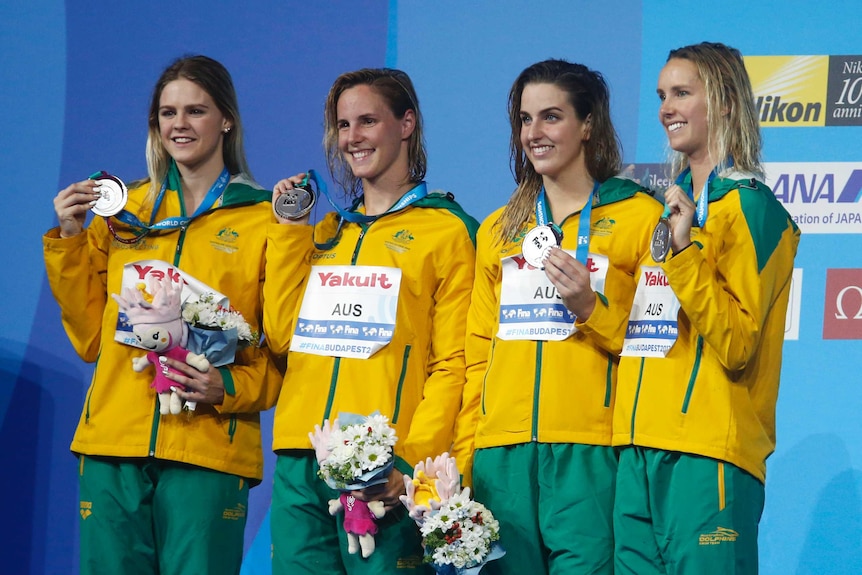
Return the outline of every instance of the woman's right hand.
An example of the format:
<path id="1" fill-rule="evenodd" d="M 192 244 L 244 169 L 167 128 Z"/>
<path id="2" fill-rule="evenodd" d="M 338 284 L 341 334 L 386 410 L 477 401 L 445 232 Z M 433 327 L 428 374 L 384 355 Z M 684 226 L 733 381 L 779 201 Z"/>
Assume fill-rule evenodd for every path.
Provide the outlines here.
<path id="1" fill-rule="evenodd" d="M 306 173 L 301 173 L 291 177 L 280 180 L 274 185 L 272 198 L 273 212 L 276 218 L 279 223 L 302 224 L 307 224 L 309 220 L 310 214 L 308 214 L 302 218 L 294 220 L 281 217 L 275 211 L 276 202 L 279 196 L 301 185 L 306 177 Z"/>
<path id="2" fill-rule="evenodd" d="M 83 231 L 87 213 L 101 195 L 98 190 L 99 185 L 96 181 L 90 179 L 72 184 L 59 192 L 54 199 L 54 206 L 60 229 L 60 237 L 67 238 L 78 234 Z"/>

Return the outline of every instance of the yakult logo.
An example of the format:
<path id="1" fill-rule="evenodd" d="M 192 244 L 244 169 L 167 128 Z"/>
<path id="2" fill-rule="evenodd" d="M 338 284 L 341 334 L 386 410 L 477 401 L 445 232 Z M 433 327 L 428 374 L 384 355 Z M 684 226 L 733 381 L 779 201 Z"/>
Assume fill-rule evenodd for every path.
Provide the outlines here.
<path id="1" fill-rule="evenodd" d="M 862 269 L 827 269 L 826 293 L 825 297 L 823 339 L 862 339 Z"/>
<path id="2" fill-rule="evenodd" d="M 534 270 L 539 269 L 529 264 L 523 256 L 512 256 L 512 260 L 516 263 L 519 270 L 527 269 L 528 270 Z M 588 257 L 586 266 L 589 272 L 594 273 L 600 270 L 599 269 L 594 262 L 592 257 Z"/>
<path id="3" fill-rule="evenodd" d="M 341 286 L 352 287 L 379 287 L 383 289 L 388 289 L 393 286 L 386 273 L 377 272 L 367 273 L 355 273 L 345 272 L 341 273 L 325 272 L 318 272 L 318 277 L 320 281 L 320 285 L 326 287 L 337 287 Z"/>
<path id="4" fill-rule="evenodd" d="M 655 286 L 668 286 L 669 283 L 666 277 L 663 273 L 650 271 L 645 271 L 645 285 L 650 287 Z"/>
<path id="5" fill-rule="evenodd" d="M 133 268 L 138 275 L 138 279 L 143 281 L 149 277 L 154 279 L 160 281 L 167 276 L 174 282 L 187 284 L 180 274 L 175 268 L 169 267 L 164 270 L 156 269 L 150 265 L 133 264 Z"/>

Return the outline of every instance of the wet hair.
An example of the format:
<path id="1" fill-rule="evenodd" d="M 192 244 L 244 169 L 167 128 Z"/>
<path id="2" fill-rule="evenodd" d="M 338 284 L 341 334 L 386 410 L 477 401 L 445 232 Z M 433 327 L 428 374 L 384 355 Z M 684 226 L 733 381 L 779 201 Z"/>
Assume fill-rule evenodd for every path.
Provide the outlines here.
<path id="1" fill-rule="evenodd" d="M 324 118 L 325 125 L 323 143 L 330 175 L 349 197 L 358 197 L 361 193 L 361 180 L 355 176 L 338 147 L 338 128 L 337 107 L 338 101 L 343 92 L 359 85 L 367 85 L 382 97 L 395 117 L 400 121 L 408 110 L 413 110 L 415 117 L 415 126 L 408 142 L 408 172 L 406 182 L 418 183 L 424 179 L 427 168 L 427 158 L 423 130 L 423 124 L 416 93 L 412 82 L 407 74 L 401 70 L 386 68 L 368 68 L 342 74 L 335 80 L 326 99 Z"/>
<path id="2" fill-rule="evenodd" d="M 762 176 L 761 153 L 762 143 L 752 86 L 740 51 L 721 43 L 704 42 L 670 50 L 667 60 L 682 59 L 692 62 L 705 89 L 708 127 L 707 143 L 710 154 L 715 153 L 719 157 L 713 158 L 720 173 L 727 171 L 729 158 L 733 157 L 734 169 Z M 675 177 L 688 166 L 688 159 L 683 153 L 672 151 L 670 160 L 672 176 Z"/>
<path id="3" fill-rule="evenodd" d="M 164 70 L 154 88 L 150 105 L 148 122 L 149 126 L 146 152 L 150 185 L 149 194 L 153 200 L 160 188 L 167 173 L 171 159 L 162 142 L 159 125 L 159 113 L 161 93 L 169 83 L 179 79 L 186 79 L 196 84 L 208 93 L 221 113 L 231 124 L 230 132 L 223 134 L 223 161 L 231 175 L 244 174 L 251 178 L 244 151 L 242 121 L 240 117 L 237 98 L 231 76 L 226 68 L 216 60 L 202 55 L 180 57 Z"/>
<path id="4" fill-rule="evenodd" d="M 543 183 L 541 175 L 537 173 L 529 160 L 521 143 L 521 100 L 524 89 L 528 84 L 552 84 L 567 94 L 578 118 L 582 121 L 589 121 L 589 138 L 583 142 L 586 168 L 592 179 L 602 182 L 619 173 L 621 168 L 620 142 L 610 117 L 610 99 L 609 88 L 602 74 L 583 65 L 559 59 L 549 59 L 530 66 L 523 70 L 515 81 L 509 93 L 508 108 L 511 127 L 510 150 L 510 161 L 517 188 L 510 198 L 496 225 L 498 240 L 507 241 L 513 239 L 530 216 Z"/>

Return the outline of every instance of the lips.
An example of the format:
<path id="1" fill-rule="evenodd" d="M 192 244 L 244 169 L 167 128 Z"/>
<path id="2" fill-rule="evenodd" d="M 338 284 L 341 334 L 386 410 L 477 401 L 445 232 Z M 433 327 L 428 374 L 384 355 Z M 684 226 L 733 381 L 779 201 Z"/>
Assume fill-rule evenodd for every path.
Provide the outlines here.
<path id="1" fill-rule="evenodd" d="M 359 161 L 364 159 L 371 155 L 372 150 L 358 150 L 360 151 L 349 152 L 353 158 L 355 160 Z"/>
<path id="2" fill-rule="evenodd" d="M 189 137 L 174 137 L 170 139 L 175 143 L 178 144 L 185 144 L 190 143 L 195 140 L 194 139 Z"/>
<path id="3" fill-rule="evenodd" d="M 536 156 L 542 155 L 549 152 L 554 146 L 548 145 L 542 145 L 540 146 L 531 146 L 530 149 L 533 155 L 538 155 Z"/>
<path id="4" fill-rule="evenodd" d="M 672 133 L 677 131 L 686 125 L 686 123 L 684 122 L 674 122 L 667 125 L 666 126 L 667 131 Z"/>

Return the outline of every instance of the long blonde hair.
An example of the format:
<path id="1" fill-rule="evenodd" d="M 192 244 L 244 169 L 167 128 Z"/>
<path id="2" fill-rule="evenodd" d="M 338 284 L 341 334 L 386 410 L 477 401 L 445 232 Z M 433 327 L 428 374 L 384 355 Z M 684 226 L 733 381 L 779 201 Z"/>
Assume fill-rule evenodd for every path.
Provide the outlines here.
<path id="1" fill-rule="evenodd" d="M 178 58 L 169 67 L 164 70 L 154 88 L 148 118 L 149 125 L 146 152 L 150 187 L 145 205 L 152 205 L 168 172 L 171 159 L 161 140 L 159 125 L 159 111 L 161 94 L 167 84 L 181 78 L 194 82 L 209 94 L 219 110 L 231 124 L 231 130 L 223 135 L 223 161 L 231 175 L 244 174 L 252 179 L 244 151 L 242 122 L 240 116 L 237 98 L 231 76 L 226 68 L 216 60 L 202 55 Z"/>
<path id="2" fill-rule="evenodd" d="M 408 110 L 413 110 L 415 117 L 415 126 L 408 142 L 408 167 L 407 182 L 418 183 L 424 179 L 427 168 L 427 158 L 423 130 L 423 123 L 415 90 L 409 76 L 401 70 L 386 68 L 367 68 L 340 75 L 333 84 L 326 99 L 324 118 L 324 145 L 329 172 L 333 179 L 349 197 L 356 197 L 361 194 L 361 180 L 355 176 L 338 147 L 338 129 L 337 106 L 339 98 L 344 91 L 359 85 L 368 85 L 381 96 L 397 119 L 402 119 Z"/>
<path id="3" fill-rule="evenodd" d="M 558 59 L 550 59 L 532 65 L 521 72 L 510 90 L 508 108 L 511 129 L 510 144 L 510 160 L 517 187 L 494 226 L 498 240 L 504 242 L 512 240 L 529 219 L 543 184 L 542 176 L 537 173 L 527 157 L 520 138 L 522 126 L 521 111 L 521 99 L 525 85 L 540 83 L 552 84 L 567 93 L 578 118 L 583 121 L 590 117 L 590 138 L 584 142 L 586 168 L 592 178 L 601 182 L 619 173 L 621 166 L 620 142 L 610 117 L 609 88 L 601 74 L 582 65 Z"/>
<path id="4" fill-rule="evenodd" d="M 729 170 L 728 159 L 733 158 L 733 169 L 762 176 L 761 149 L 762 143 L 752 86 L 740 51 L 721 43 L 703 42 L 669 51 L 667 62 L 674 58 L 687 60 L 693 63 L 704 86 L 706 96 L 708 129 L 707 144 L 710 154 L 715 153 L 719 156 L 713 159 L 720 174 Z M 680 152 L 670 151 L 671 176 L 676 177 L 689 166 L 688 156 Z"/>

